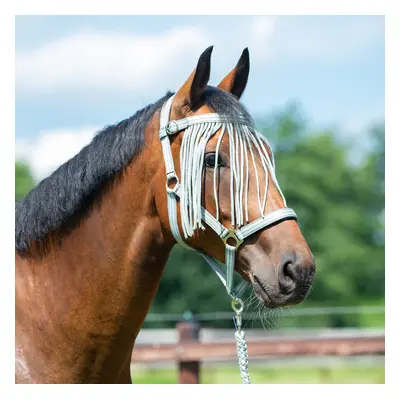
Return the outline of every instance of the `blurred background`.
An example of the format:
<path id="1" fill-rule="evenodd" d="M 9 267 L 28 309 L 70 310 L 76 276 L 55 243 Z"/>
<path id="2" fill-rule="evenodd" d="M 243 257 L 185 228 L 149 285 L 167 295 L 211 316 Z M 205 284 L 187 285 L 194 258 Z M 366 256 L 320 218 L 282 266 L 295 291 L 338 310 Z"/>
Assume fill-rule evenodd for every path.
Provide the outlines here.
<path id="1" fill-rule="evenodd" d="M 246 295 L 245 329 L 249 338 L 259 341 L 276 338 L 358 338 L 379 337 L 384 341 L 384 289 L 385 273 L 384 228 L 385 126 L 384 122 L 385 44 L 383 16 L 84 16 L 17 16 L 16 22 L 16 199 L 20 199 L 41 180 L 79 151 L 105 125 L 117 122 L 164 95 L 167 90 L 177 90 L 194 68 L 202 51 L 213 43 L 211 84 L 216 85 L 235 65 L 244 47 L 249 47 L 251 66 L 249 81 L 242 101 L 254 118 L 259 129 L 272 144 L 276 161 L 277 176 L 288 203 L 298 214 L 300 227 L 316 258 L 317 272 L 311 293 L 303 304 L 292 308 L 270 311 L 260 308 L 249 289 Z M 176 246 L 169 260 L 157 294 L 137 342 L 138 346 L 174 344 L 180 340 L 176 324 L 183 320 L 200 322 L 199 342 L 234 341 L 230 303 L 219 280 L 200 256 Z M 250 356 L 250 373 L 255 383 L 384 383 L 384 356 L 380 351 L 354 355 L 291 355 L 259 358 Z M 135 383 L 174 383 L 178 382 L 179 368 L 175 361 L 152 362 L 134 360 L 132 370 Z M 206 360 L 201 364 L 200 383 L 240 383 L 240 377 L 235 359 L 227 360 Z"/>

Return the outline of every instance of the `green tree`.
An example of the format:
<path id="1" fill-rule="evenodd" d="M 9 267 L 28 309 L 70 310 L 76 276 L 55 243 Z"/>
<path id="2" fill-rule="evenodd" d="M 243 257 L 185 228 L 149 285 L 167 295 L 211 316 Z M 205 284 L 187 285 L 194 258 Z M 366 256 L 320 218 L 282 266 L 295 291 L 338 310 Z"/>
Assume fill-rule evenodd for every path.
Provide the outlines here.
<path id="1" fill-rule="evenodd" d="M 24 163 L 20 162 L 15 162 L 15 199 L 18 200 L 23 198 L 35 185 L 34 180 L 31 173 L 28 165 Z"/>
<path id="2" fill-rule="evenodd" d="M 289 205 L 298 213 L 300 226 L 316 258 L 317 273 L 311 294 L 305 304 L 320 303 L 332 305 L 357 304 L 374 299 L 378 300 L 384 297 L 384 251 L 383 230 L 384 190 L 384 125 L 372 126 L 370 134 L 376 145 L 371 153 L 366 155 L 363 162 L 358 166 L 351 163 L 350 147 L 335 140 L 338 136 L 331 132 L 313 132 L 303 135 L 304 125 L 293 109 L 280 116 L 282 124 L 278 123 L 273 132 L 270 127 L 263 131 L 268 138 L 272 134 L 276 142 L 277 176 Z M 288 137 L 292 146 L 284 148 Z M 346 324 L 345 318 L 341 318 L 339 325 Z"/>

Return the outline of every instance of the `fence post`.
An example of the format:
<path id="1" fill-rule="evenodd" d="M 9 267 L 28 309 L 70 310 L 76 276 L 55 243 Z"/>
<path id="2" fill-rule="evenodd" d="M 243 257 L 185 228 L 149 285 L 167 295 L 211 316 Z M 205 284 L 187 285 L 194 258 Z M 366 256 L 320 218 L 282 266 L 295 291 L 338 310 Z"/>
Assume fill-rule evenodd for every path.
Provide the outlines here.
<path id="1" fill-rule="evenodd" d="M 194 361 L 179 361 L 179 384 L 199 384 L 200 366 L 200 360 Z M 199 342 L 200 324 L 192 319 L 191 320 L 179 322 L 177 326 L 179 337 L 178 349 L 181 344 Z"/>

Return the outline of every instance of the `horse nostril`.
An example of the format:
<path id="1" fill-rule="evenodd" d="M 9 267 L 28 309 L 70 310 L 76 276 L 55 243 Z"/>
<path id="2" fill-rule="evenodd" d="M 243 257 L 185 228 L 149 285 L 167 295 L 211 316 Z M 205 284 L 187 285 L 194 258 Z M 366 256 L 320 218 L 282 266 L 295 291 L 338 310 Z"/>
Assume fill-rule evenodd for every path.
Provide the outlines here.
<path id="1" fill-rule="evenodd" d="M 289 294 L 293 292 L 295 290 L 296 286 L 296 277 L 295 268 L 291 260 L 288 260 L 282 264 L 280 268 L 279 273 L 278 279 L 281 290 L 284 294 Z"/>
<path id="2" fill-rule="evenodd" d="M 289 262 L 284 263 L 282 268 L 282 272 L 284 276 L 288 279 L 294 280 L 294 278 L 293 265 L 291 261 L 287 261 Z"/>

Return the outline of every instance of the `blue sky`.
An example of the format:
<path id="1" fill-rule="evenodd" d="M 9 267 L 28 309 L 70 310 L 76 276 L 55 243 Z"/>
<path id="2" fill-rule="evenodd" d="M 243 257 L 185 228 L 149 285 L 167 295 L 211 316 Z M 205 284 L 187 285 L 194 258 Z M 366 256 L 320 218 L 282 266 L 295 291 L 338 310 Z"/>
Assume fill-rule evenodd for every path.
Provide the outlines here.
<path id="1" fill-rule="evenodd" d="M 213 44 L 211 83 L 216 85 L 235 65 L 244 47 L 249 47 L 251 67 L 248 85 L 242 100 L 254 117 L 269 113 L 294 100 L 299 102 L 308 120 L 316 127 L 340 127 L 342 133 L 363 139 L 369 124 L 384 117 L 385 73 L 384 16 L 112 16 L 18 16 L 16 20 L 16 157 L 29 161 L 37 178 L 42 178 L 73 155 L 90 140 L 95 130 L 133 114 L 136 110 L 161 97 L 168 89 L 177 90 L 194 68 L 198 57 L 205 48 Z"/>

